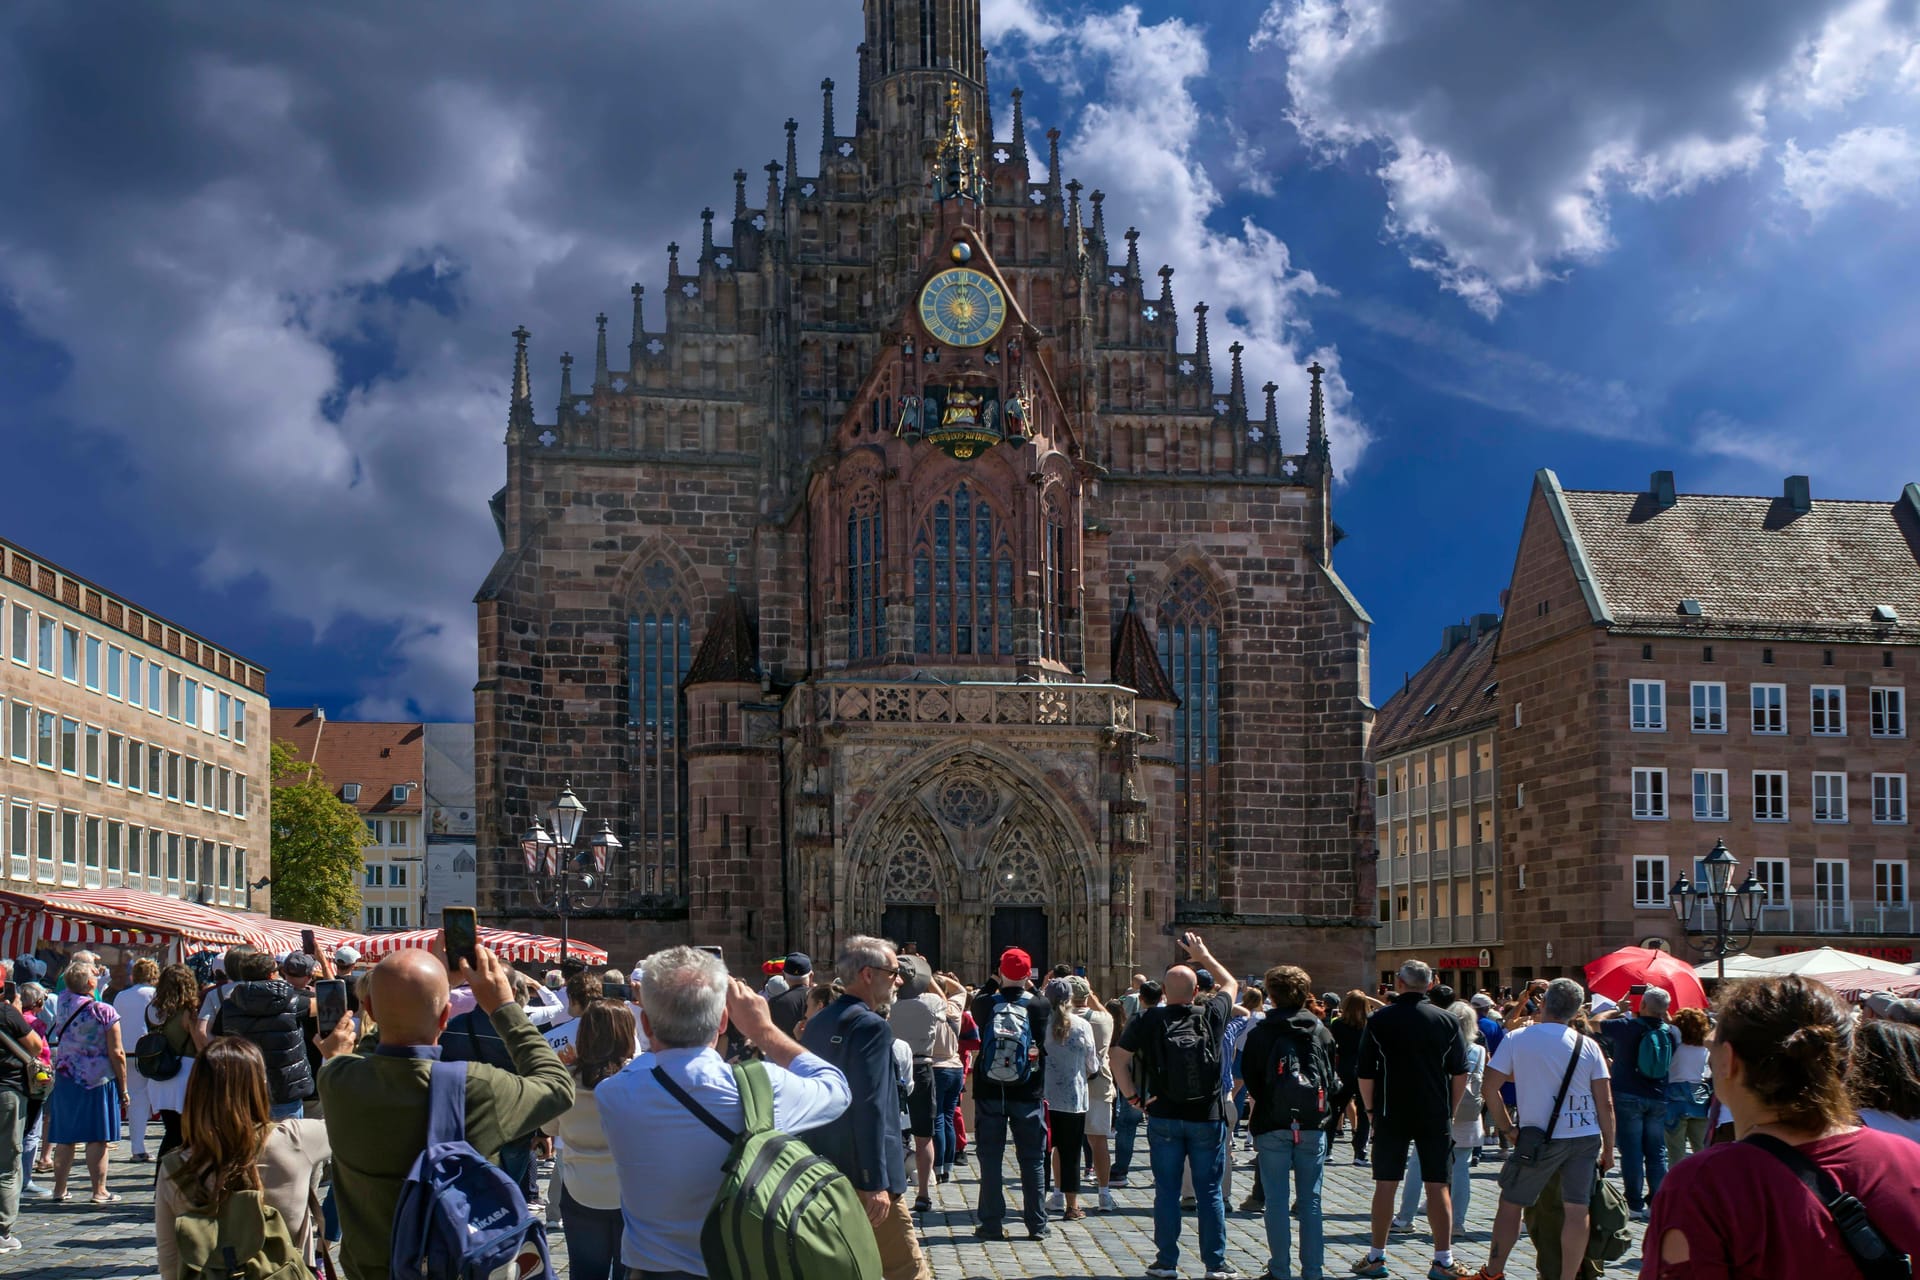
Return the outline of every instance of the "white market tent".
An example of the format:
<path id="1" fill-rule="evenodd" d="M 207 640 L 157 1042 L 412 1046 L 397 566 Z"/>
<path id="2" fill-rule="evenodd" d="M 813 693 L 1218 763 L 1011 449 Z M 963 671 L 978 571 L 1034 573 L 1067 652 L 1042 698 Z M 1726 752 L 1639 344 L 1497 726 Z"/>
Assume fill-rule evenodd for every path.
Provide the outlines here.
<path id="1" fill-rule="evenodd" d="M 1756 957 L 1744 954 L 1728 956 L 1725 962 L 1725 974 L 1728 979 L 1793 974 L 1817 977 L 1823 974 L 1851 973 L 1868 970 L 1911 977 L 1915 973 L 1912 966 L 1852 953 L 1830 947 L 1819 948 L 1769 957 Z M 1719 972 L 1717 962 L 1709 962 L 1695 967 L 1694 974 L 1703 979 L 1716 978 Z"/>

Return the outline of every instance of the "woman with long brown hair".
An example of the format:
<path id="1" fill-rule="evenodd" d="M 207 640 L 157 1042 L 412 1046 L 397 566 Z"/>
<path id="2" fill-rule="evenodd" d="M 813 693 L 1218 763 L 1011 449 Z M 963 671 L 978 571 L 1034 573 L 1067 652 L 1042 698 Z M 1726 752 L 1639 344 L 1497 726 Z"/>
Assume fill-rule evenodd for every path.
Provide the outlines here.
<path id="1" fill-rule="evenodd" d="M 1381 1004 L 1356 988 L 1349 991 L 1341 1001 L 1338 1015 L 1328 1027 L 1336 1043 L 1336 1068 L 1342 1087 L 1331 1103 L 1327 1145 L 1330 1150 L 1350 1104 L 1356 1104 L 1358 1097 L 1357 1069 L 1360 1043 L 1369 1015 Z M 1370 1119 L 1364 1106 L 1355 1105 L 1356 1117 L 1353 1135 L 1353 1162 L 1357 1165 L 1367 1165 L 1367 1146 L 1370 1134 Z"/>
<path id="2" fill-rule="evenodd" d="M 1847 1088 L 1864 1126 L 1920 1142 L 1920 1027 L 1881 1019 L 1868 1019 L 1857 1027 L 1846 1076 Z"/>
<path id="3" fill-rule="evenodd" d="M 150 1030 L 163 1033 L 170 1049 L 182 1059 L 179 1071 L 171 1079 L 149 1081 L 147 1088 L 148 1104 L 163 1123 L 163 1140 L 156 1159 L 163 1159 L 181 1145 L 181 1113 L 195 1057 L 206 1044 L 197 1016 L 200 999 L 198 980 L 192 969 L 184 965 L 171 965 L 162 970 L 155 984 L 155 994 L 143 1017 L 144 1025 L 127 1031 L 134 1044 Z"/>
<path id="4" fill-rule="evenodd" d="M 1730 1111 L 1739 1141 L 1712 1145 L 1671 1169 L 1654 1201 L 1643 1253 L 1641 1280 L 1690 1280 L 1695 1277 L 1766 1276 L 1851 1276 L 1859 1274 L 1832 1214 L 1787 1162 L 1797 1155 L 1861 1202 L 1871 1223 L 1895 1250 L 1920 1255 L 1920 1144 L 1860 1126 L 1844 1078 L 1855 1027 L 1849 1010 L 1826 985 L 1797 975 L 1736 981 L 1720 998 L 1710 1060 L 1716 1094 Z"/>
<path id="5" fill-rule="evenodd" d="M 331 1153 L 324 1120 L 272 1119 L 265 1060 L 257 1046 L 239 1037 L 221 1036 L 210 1041 L 197 1059 L 186 1090 L 181 1120 L 185 1145 L 162 1161 L 154 1194 L 160 1280 L 179 1280 L 180 1258 L 174 1231 L 175 1217 L 187 1212 L 219 1214 L 235 1191 L 259 1191 L 284 1220 L 296 1246 L 312 1266 L 314 1225 L 310 1211 L 322 1168 Z"/>
<path id="6" fill-rule="evenodd" d="M 574 1102 L 567 1112 L 545 1126 L 545 1131 L 560 1138 L 558 1160 L 559 1207 L 568 1253 L 570 1275 L 578 1280 L 610 1280 L 620 1274 L 620 1248 L 623 1225 L 618 1178 L 594 1092 L 599 1084 L 626 1068 L 635 1056 L 636 1021 L 625 1001 L 602 998 L 588 1003 L 575 1028 L 575 1057 L 570 1066 L 576 1085 Z"/>

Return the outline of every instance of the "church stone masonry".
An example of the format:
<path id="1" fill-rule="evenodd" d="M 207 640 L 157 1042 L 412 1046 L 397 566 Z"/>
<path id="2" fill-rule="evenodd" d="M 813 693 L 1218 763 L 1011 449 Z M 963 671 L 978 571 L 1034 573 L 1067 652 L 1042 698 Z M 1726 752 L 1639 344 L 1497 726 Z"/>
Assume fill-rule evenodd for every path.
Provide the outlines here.
<path id="1" fill-rule="evenodd" d="M 634 285 L 626 359 L 613 363 L 601 314 L 590 379 L 564 354 L 552 418 L 536 416 L 525 330 L 517 330 L 505 486 L 492 501 L 504 549 L 477 597 L 481 672 L 475 698 L 481 909 L 492 921 L 552 932 L 528 907 L 517 839 L 565 780 L 626 840 L 608 896 L 573 927 L 626 962 L 671 941 L 721 944 L 735 968 L 797 947 L 824 961 L 848 933 L 878 930 L 976 978 L 1001 946 L 1020 942 L 1044 962 L 1084 963 L 1102 992 L 1172 958 L 1171 933 L 1197 927 L 1236 972 L 1299 959 L 1327 986 L 1362 981 L 1374 953 L 1366 614 L 1334 573 L 1329 460 L 1318 366 L 1298 451 L 1287 451 L 1271 382 L 1251 407 L 1237 343 L 1220 392 L 1201 303 L 1183 350 L 1170 267 L 1148 283 L 1134 229 L 1111 244 L 1102 194 L 1060 179 L 1057 132 L 1047 135 L 1046 181 L 1034 182 L 1018 89 L 1005 141 L 995 141 L 976 0 L 867 0 L 851 133 L 838 132 L 832 80 L 823 82 L 823 140 L 803 173 L 794 120 L 755 200 L 740 169 L 722 242 L 706 209 L 697 255 L 672 244 L 663 290 Z"/>

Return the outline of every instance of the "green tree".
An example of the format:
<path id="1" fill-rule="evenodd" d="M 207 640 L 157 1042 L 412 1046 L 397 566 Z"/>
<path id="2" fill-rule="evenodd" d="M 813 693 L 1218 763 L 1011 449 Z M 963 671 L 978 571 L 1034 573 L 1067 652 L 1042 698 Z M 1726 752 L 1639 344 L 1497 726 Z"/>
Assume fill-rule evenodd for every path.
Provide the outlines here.
<path id="1" fill-rule="evenodd" d="M 271 744 L 271 845 L 272 907 L 275 918 L 333 927 L 348 927 L 359 919 L 364 862 L 361 850 L 372 842 L 371 830 L 356 809 L 336 796 L 318 769 L 299 758 L 290 742 L 276 741 Z"/>

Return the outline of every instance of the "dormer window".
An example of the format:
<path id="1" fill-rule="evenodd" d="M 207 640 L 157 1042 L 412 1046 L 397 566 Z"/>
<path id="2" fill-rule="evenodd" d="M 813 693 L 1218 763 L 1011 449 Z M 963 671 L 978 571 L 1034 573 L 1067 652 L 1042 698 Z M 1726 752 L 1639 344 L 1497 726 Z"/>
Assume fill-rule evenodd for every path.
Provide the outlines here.
<path id="1" fill-rule="evenodd" d="M 341 792 L 342 799 L 349 803 L 356 803 L 360 800 L 361 784 L 354 782 L 342 783 Z"/>
<path id="2" fill-rule="evenodd" d="M 397 803 L 405 803 L 409 797 L 411 785 L 403 783 L 395 785 L 392 789 L 392 802 Z"/>

